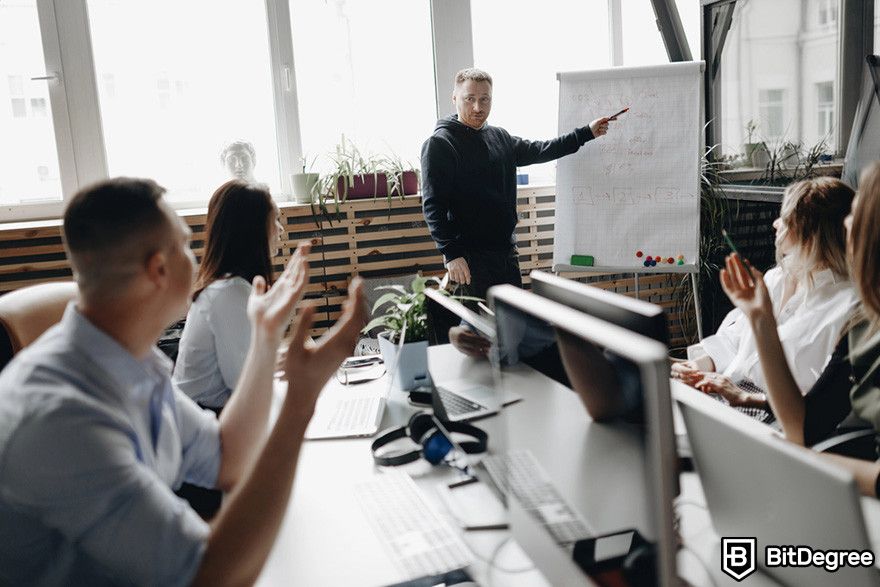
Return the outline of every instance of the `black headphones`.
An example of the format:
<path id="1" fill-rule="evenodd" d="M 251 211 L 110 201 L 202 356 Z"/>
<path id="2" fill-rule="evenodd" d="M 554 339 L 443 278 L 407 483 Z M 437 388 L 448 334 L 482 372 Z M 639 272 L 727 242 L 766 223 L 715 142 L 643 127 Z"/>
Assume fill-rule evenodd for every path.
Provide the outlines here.
<path id="1" fill-rule="evenodd" d="M 407 464 L 416 461 L 422 456 L 433 465 L 439 464 L 453 448 L 452 443 L 438 427 L 434 416 L 425 412 L 416 412 L 406 425 L 384 431 L 370 444 L 375 464 L 379 466 L 395 466 Z M 442 426 L 450 433 L 458 433 L 470 436 L 474 440 L 466 440 L 458 443 L 462 450 L 469 454 L 484 452 L 487 450 L 488 436 L 486 432 L 475 426 L 464 422 L 442 422 Z M 402 452 L 386 452 L 378 455 L 377 450 L 388 443 L 407 437 L 420 446 L 419 449 Z"/>

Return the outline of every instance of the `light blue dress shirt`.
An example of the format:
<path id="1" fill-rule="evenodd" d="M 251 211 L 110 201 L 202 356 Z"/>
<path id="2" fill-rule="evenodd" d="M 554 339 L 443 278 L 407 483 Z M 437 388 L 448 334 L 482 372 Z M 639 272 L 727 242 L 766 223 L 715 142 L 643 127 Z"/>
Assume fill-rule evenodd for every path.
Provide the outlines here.
<path id="1" fill-rule="evenodd" d="M 146 360 L 138 360 L 79 313 L 72 302 L 61 322 L 22 352 L 0 374 L 0 585 L 94 585 L 98 584 L 187 585 L 199 568 L 210 528 L 171 490 L 185 481 L 212 488 L 216 484 L 221 456 L 218 422 L 212 413 L 201 410 L 170 382 L 170 361 L 156 348 Z"/>

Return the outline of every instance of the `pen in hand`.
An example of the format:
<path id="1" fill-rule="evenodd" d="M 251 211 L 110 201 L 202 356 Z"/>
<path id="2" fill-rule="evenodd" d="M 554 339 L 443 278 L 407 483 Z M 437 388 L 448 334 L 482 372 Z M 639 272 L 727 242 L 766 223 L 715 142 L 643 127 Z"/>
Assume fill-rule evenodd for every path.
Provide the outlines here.
<path id="1" fill-rule="evenodd" d="M 754 275 L 750 263 L 741 256 L 732 240 L 725 229 L 722 229 L 721 232 L 723 237 L 727 243 L 732 252 L 732 253 L 736 254 L 746 269 L 750 277 L 754 282 Z"/>
<path id="2" fill-rule="evenodd" d="M 623 109 L 607 118 L 608 121 L 616 121 L 618 117 L 619 116 L 629 111 L 629 107 L 627 107 Z"/>

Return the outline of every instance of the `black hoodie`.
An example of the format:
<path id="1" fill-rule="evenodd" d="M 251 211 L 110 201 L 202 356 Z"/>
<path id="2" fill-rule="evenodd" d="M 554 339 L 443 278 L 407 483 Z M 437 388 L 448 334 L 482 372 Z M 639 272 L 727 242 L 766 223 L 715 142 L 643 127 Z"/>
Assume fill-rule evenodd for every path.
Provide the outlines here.
<path id="1" fill-rule="evenodd" d="M 455 115 L 439 120 L 432 136 L 422 145 L 421 158 L 423 210 L 432 237 L 447 261 L 464 256 L 469 249 L 502 251 L 510 249 L 517 220 L 516 199 L 516 167 L 551 161 L 575 152 L 594 136 L 588 127 L 578 128 L 573 132 L 548 141 L 530 141 L 512 136 L 503 128 L 486 125 L 477 130 L 460 123 Z"/>

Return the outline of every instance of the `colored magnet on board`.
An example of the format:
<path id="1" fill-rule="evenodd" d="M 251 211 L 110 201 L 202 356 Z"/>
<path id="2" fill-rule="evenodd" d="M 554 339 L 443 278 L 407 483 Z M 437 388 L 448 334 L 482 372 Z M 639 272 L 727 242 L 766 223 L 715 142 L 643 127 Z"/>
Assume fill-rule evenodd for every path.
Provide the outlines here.
<path id="1" fill-rule="evenodd" d="M 576 266 L 594 266 L 594 257 L 590 255 L 571 255 L 570 264 Z"/>
<path id="2" fill-rule="evenodd" d="M 683 259 L 679 259 L 677 263 L 679 265 L 684 265 L 684 261 Z"/>
<path id="3" fill-rule="evenodd" d="M 643 256 L 643 252 L 640 250 L 636 252 L 636 257 L 641 258 Z"/>
<path id="4" fill-rule="evenodd" d="M 671 257 L 670 256 L 667 260 L 667 263 L 672 264 L 673 264 L 675 260 Z"/>
<path id="5" fill-rule="evenodd" d="M 649 267 L 651 262 L 650 260 L 645 260 L 644 262 L 644 266 L 647 267 Z"/>

